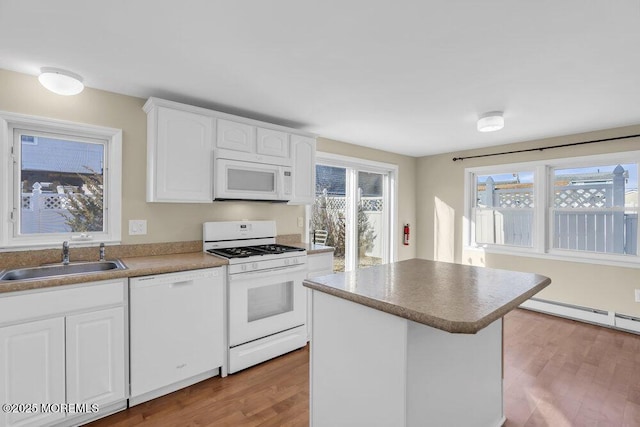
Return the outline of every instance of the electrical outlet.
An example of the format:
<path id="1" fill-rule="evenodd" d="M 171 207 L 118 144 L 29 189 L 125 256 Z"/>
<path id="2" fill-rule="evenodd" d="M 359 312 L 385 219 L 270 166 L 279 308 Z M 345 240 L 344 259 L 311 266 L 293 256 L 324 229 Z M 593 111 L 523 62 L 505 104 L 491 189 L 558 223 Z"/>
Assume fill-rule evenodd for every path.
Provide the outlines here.
<path id="1" fill-rule="evenodd" d="M 297 226 L 300 228 L 304 227 L 304 218 L 302 217 L 298 217 L 297 220 Z"/>
<path id="2" fill-rule="evenodd" d="M 147 233 L 147 221 L 145 220 L 129 220 L 129 235 L 146 235 Z"/>
<path id="3" fill-rule="evenodd" d="M 635 289 L 635 302 L 640 302 L 640 289 Z"/>

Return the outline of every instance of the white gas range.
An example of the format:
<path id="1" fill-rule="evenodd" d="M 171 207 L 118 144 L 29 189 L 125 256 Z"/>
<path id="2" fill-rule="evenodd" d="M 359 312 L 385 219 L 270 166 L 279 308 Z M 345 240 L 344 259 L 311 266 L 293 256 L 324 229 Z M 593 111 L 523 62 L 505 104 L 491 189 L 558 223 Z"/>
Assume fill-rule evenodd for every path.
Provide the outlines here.
<path id="1" fill-rule="evenodd" d="M 203 224 L 203 250 L 210 254 L 228 259 L 228 333 L 229 337 L 228 366 L 229 373 L 233 373 L 306 345 L 306 294 L 302 284 L 307 272 L 307 258 L 305 249 L 284 245 L 276 244 L 276 225 L 274 221 L 230 221 L 226 222 L 208 222 Z"/>

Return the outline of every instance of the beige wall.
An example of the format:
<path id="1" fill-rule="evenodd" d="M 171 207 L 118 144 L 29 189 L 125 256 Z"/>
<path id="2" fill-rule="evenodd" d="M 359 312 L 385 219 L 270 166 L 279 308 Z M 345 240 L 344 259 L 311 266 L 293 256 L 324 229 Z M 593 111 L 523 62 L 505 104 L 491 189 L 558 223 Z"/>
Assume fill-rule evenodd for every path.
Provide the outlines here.
<path id="1" fill-rule="evenodd" d="M 0 110 L 123 129 L 123 169 L 122 208 L 123 230 L 122 241 L 127 244 L 193 240 L 202 239 L 201 223 L 207 221 L 276 219 L 279 234 L 301 234 L 305 231 L 297 226 L 297 218 L 304 216 L 304 206 L 254 202 L 215 202 L 211 204 L 173 204 L 149 203 L 145 202 L 146 170 L 146 115 L 141 109 L 146 100 L 88 88 L 76 96 L 66 97 L 53 94 L 41 86 L 36 77 L 0 69 Z M 395 163 L 401 161 L 401 179 L 410 184 L 410 191 L 401 192 L 400 204 L 409 214 L 405 217 L 413 221 L 415 209 L 413 202 L 413 176 L 415 159 L 334 141 L 319 140 L 319 148 L 325 151 L 356 156 L 362 153 L 363 157 Z M 128 236 L 128 223 L 129 219 L 147 219 L 148 234 L 144 236 Z M 411 257 L 415 248 L 401 251 L 401 257 Z M 403 171 L 407 164 L 407 172 Z"/>
<path id="2" fill-rule="evenodd" d="M 396 240 L 395 244 L 398 260 L 410 259 L 416 257 L 417 241 L 415 232 L 416 228 L 416 205 L 415 201 L 416 169 L 416 158 L 388 152 L 340 142 L 324 138 L 318 138 L 317 151 L 330 153 L 393 164 L 398 165 L 398 210 L 396 226 Z M 403 245 L 403 223 L 410 223 L 413 235 L 408 246 Z"/>
<path id="3" fill-rule="evenodd" d="M 464 203 L 464 169 L 471 167 L 608 153 L 640 149 L 640 138 L 600 143 L 574 147 L 452 162 L 453 157 L 531 148 L 635 134 L 640 134 L 640 126 L 629 127 L 534 141 L 463 152 L 424 157 L 417 160 L 417 185 L 416 189 L 418 226 L 418 257 L 500 268 L 533 272 L 545 275 L 552 279 L 552 285 L 538 294 L 540 298 L 632 315 L 640 317 L 640 303 L 634 303 L 634 289 L 640 288 L 640 269 L 607 266 L 515 256 L 490 254 L 464 250 L 462 231 Z"/>
<path id="4" fill-rule="evenodd" d="M 462 251 L 462 232 L 464 168 L 485 165 L 604 153 L 640 149 L 640 139 L 609 142 L 585 146 L 456 162 L 451 161 L 453 154 L 414 158 L 326 139 L 318 138 L 318 150 L 332 153 L 395 164 L 399 165 L 397 238 L 398 260 L 418 257 L 537 272 L 551 277 L 554 283 L 538 296 L 548 299 L 640 316 L 640 304 L 633 301 L 633 290 L 640 287 L 640 269 L 614 267 L 501 255 L 484 254 Z M 297 218 L 304 215 L 304 207 L 252 202 L 217 202 L 210 205 L 186 204 L 151 204 L 145 202 L 146 145 L 146 116 L 141 108 L 146 100 L 88 88 L 78 96 L 64 97 L 48 92 L 38 82 L 36 77 L 0 69 L 0 110 L 118 128 L 123 130 L 123 244 L 201 239 L 201 223 L 205 221 L 247 219 L 276 219 L 279 234 L 304 233 L 297 225 Z M 455 154 L 468 155 L 527 148 L 640 133 L 640 126 L 534 141 Z M 148 232 L 147 236 L 129 236 L 126 231 L 129 219 L 148 219 Z M 411 246 L 402 245 L 402 225 L 405 221 L 412 225 Z"/>

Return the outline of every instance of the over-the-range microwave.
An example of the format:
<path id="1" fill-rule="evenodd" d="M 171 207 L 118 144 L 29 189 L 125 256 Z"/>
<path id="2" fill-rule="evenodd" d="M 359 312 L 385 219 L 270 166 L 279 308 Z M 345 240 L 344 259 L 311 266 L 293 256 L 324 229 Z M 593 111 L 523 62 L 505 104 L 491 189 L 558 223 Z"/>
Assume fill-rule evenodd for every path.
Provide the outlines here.
<path id="1" fill-rule="evenodd" d="M 221 158 L 214 158 L 214 200 L 257 200 L 285 202 L 290 200 L 292 195 L 292 170 L 291 166 L 250 162 L 250 161 Z"/>

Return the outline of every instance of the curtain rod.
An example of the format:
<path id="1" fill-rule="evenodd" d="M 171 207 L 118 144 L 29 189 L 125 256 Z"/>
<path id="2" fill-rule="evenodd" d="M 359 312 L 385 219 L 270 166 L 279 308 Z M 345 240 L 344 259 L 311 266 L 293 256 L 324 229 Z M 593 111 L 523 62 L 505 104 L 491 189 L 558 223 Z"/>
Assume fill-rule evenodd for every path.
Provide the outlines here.
<path id="1" fill-rule="evenodd" d="M 543 151 L 549 149 L 561 148 L 595 143 L 615 140 L 619 140 L 631 138 L 640 137 L 640 134 L 635 134 L 626 136 L 610 138 L 588 141 L 556 145 L 544 147 L 509 151 L 487 154 L 477 155 L 462 157 L 455 157 L 451 160 L 456 161 L 462 161 L 466 159 L 489 157 L 510 154 L 528 152 L 539 151 Z"/>

